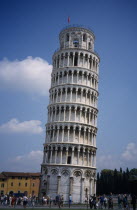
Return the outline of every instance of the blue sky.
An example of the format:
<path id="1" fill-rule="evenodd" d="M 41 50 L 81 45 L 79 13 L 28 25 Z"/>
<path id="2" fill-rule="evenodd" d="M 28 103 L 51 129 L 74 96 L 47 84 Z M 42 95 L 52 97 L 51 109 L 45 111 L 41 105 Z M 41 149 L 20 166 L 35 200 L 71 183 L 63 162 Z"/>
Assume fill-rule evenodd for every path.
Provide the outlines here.
<path id="1" fill-rule="evenodd" d="M 58 36 L 63 27 L 68 26 L 67 19 L 70 15 L 70 24 L 81 24 L 90 27 L 94 32 L 96 37 L 95 44 L 95 50 L 99 53 L 101 60 L 100 67 L 99 94 L 98 109 L 99 107 L 97 145 L 98 149 L 97 154 L 97 164 L 98 170 L 105 168 L 131 168 L 136 167 L 137 157 L 137 99 L 136 95 L 137 87 L 137 14 L 137 4 L 136 0 L 94 0 L 76 1 L 37 0 L 0 0 L 0 24 L 1 28 L 0 39 L 0 135 L 0 171 L 39 171 L 42 160 L 43 153 L 42 152 L 45 139 L 45 124 L 47 120 L 48 91 L 50 84 L 50 75 L 52 67 L 52 56 L 55 50 L 59 47 Z"/>

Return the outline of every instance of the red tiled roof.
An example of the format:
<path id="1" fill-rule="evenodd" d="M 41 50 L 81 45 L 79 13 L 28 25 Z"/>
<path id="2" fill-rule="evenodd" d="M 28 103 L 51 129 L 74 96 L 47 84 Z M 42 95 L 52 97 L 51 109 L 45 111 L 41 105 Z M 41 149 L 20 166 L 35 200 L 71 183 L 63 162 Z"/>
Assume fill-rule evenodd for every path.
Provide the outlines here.
<path id="1" fill-rule="evenodd" d="M 22 172 L 2 172 L 1 174 L 5 176 L 3 177 L 7 176 L 5 177 L 12 177 L 10 176 L 19 177 L 39 177 L 40 175 L 40 173 L 36 173 Z"/>

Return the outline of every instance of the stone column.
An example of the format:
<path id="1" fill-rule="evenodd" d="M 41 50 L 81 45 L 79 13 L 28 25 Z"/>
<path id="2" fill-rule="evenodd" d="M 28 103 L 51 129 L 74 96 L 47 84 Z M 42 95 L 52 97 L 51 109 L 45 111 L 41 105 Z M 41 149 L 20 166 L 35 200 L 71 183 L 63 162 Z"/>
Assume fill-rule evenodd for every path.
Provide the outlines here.
<path id="1" fill-rule="evenodd" d="M 80 107 L 80 123 L 81 121 L 81 117 L 82 111 L 82 107 Z"/>
<path id="2" fill-rule="evenodd" d="M 59 125 L 57 128 L 57 143 L 59 139 Z"/>
<path id="3" fill-rule="evenodd" d="M 56 104 L 58 101 L 58 91 L 57 89 L 56 96 Z"/>
<path id="4" fill-rule="evenodd" d="M 91 114 L 91 109 L 89 109 L 89 115 L 88 122 L 89 120 L 88 124 L 90 124 Z"/>
<path id="5" fill-rule="evenodd" d="M 80 143 L 81 131 L 81 126 L 79 126 L 79 134 L 78 139 L 78 143 Z"/>
<path id="6" fill-rule="evenodd" d="M 66 147 L 66 163 L 64 164 L 67 164 L 68 154 L 68 147 Z"/>
<path id="7" fill-rule="evenodd" d="M 76 126 L 73 126 L 73 142 L 75 142 L 75 134 Z"/>
<path id="8" fill-rule="evenodd" d="M 62 176 L 58 175 L 57 180 L 57 194 L 60 194 L 60 183 L 61 177 Z"/>
<path id="9" fill-rule="evenodd" d="M 61 149 L 60 162 L 61 165 L 62 163 L 63 151 L 63 147 L 59 148 Z"/>
<path id="10" fill-rule="evenodd" d="M 86 127 L 84 127 L 84 135 L 83 144 L 85 144 L 85 137 L 86 131 Z"/>
<path id="11" fill-rule="evenodd" d="M 48 160 L 49 154 L 49 147 L 47 147 L 47 151 L 46 162 L 49 163 L 49 158 Z"/>
<path id="12" fill-rule="evenodd" d="M 57 118 L 56 114 L 57 116 L 57 108 L 55 106 L 55 110 L 54 121 L 58 121 L 57 120 L 56 118 Z"/>
<path id="13" fill-rule="evenodd" d="M 69 121 L 71 121 L 71 105 L 69 108 Z"/>
<path id="14" fill-rule="evenodd" d="M 68 82 L 68 76 L 69 72 L 67 72 L 67 84 Z"/>
<path id="15" fill-rule="evenodd" d="M 83 161 L 82 159 L 82 165 L 84 165 L 84 159 L 85 151 L 85 147 L 83 147 L 83 159 L 82 157 Z"/>
<path id="16" fill-rule="evenodd" d="M 58 148 L 56 146 L 55 149 L 55 161 L 54 161 L 56 165 L 57 161 L 57 152 Z"/>
<path id="17" fill-rule="evenodd" d="M 61 105 L 59 108 L 59 120 L 57 121 L 60 121 L 61 111 Z"/>
<path id="18" fill-rule="evenodd" d="M 68 126 L 68 142 L 69 142 L 70 130 L 70 126 Z"/>
<path id="19" fill-rule="evenodd" d="M 55 129 L 54 125 L 53 127 L 53 131 L 52 142 L 54 142 Z"/>
<path id="20" fill-rule="evenodd" d="M 80 196 L 81 194 L 80 202 L 83 203 L 84 199 L 84 178 L 81 178 L 81 191 Z"/>
<path id="21" fill-rule="evenodd" d="M 93 178 L 90 178 L 89 183 L 90 186 L 89 191 L 90 195 L 94 195 L 93 194 L 92 186 Z"/>
<path id="22" fill-rule="evenodd" d="M 73 84 L 73 70 L 72 73 L 72 79 L 71 83 Z"/>
<path id="23" fill-rule="evenodd" d="M 87 160 L 87 166 L 89 166 L 89 153 L 90 151 L 88 149 Z"/>
<path id="24" fill-rule="evenodd" d="M 64 126 L 62 126 L 62 141 L 63 143 L 64 135 Z"/>
<path id="25" fill-rule="evenodd" d="M 79 158 L 80 152 L 80 148 L 78 146 L 78 152 L 77 161 L 77 165 L 79 165 Z"/>
<path id="26" fill-rule="evenodd" d="M 58 86 L 59 84 L 59 80 L 60 76 L 59 78 L 59 72 L 58 75 Z"/>
<path id="27" fill-rule="evenodd" d="M 72 103 L 72 94 L 73 88 L 70 88 L 70 100 Z"/>
<path id="28" fill-rule="evenodd" d="M 96 179 L 94 177 L 94 193 L 96 196 Z"/>
<path id="29" fill-rule="evenodd" d="M 90 129 L 88 127 L 88 142 L 86 143 L 90 144 Z"/>
<path id="30" fill-rule="evenodd" d="M 82 102 L 83 93 L 83 89 L 81 87 L 81 97 L 80 102 Z"/>
<path id="31" fill-rule="evenodd" d="M 52 156 L 53 148 L 51 148 L 50 155 L 50 163 L 52 163 Z"/>

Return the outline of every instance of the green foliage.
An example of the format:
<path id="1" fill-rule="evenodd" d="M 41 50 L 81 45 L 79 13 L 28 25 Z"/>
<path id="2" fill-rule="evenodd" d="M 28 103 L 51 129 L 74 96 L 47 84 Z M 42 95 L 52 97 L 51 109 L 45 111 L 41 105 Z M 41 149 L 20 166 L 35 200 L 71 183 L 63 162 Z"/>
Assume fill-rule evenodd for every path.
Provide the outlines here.
<path id="1" fill-rule="evenodd" d="M 135 168 L 129 171 L 128 167 L 124 172 L 121 167 L 119 172 L 117 169 L 112 170 L 108 169 L 104 169 L 99 173 L 97 175 L 97 194 L 109 194 L 111 192 L 116 194 L 123 193 L 132 193 L 132 188 L 130 186 L 130 179 L 131 175 L 137 175 L 137 169 Z"/>

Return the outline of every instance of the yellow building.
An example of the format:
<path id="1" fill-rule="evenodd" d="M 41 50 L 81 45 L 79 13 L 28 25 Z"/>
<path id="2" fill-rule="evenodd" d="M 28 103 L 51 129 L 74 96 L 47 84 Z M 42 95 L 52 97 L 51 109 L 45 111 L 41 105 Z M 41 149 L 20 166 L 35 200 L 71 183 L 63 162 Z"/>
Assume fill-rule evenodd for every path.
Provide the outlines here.
<path id="1" fill-rule="evenodd" d="M 15 172 L 4 172 L 0 173 L 0 194 L 10 194 L 23 193 L 29 196 L 29 195 L 33 195 L 38 196 L 39 192 L 40 178 L 40 173 L 33 173 Z"/>

